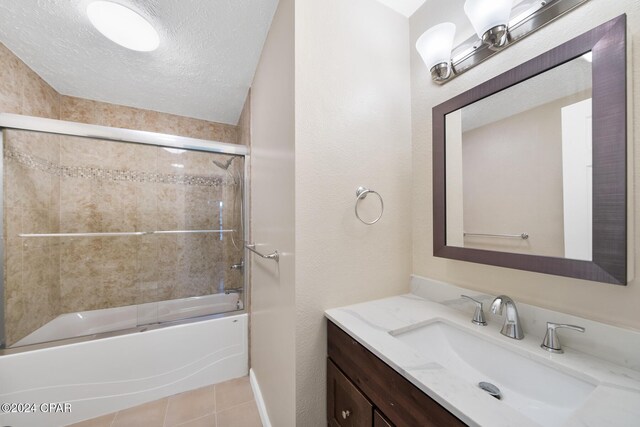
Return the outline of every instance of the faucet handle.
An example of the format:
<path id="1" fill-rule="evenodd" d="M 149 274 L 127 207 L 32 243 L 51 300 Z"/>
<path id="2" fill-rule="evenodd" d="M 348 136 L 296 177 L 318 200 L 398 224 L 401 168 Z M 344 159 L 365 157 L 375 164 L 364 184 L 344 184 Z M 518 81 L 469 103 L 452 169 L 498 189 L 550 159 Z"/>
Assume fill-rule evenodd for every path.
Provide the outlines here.
<path id="1" fill-rule="evenodd" d="M 470 300 L 476 304 L 476 309 L 473 317 L 472 322 L 473 323 L 477 325 L 485 326 L 488 324 L 487 323 L 484 316 L 483 309 L 483 303 L 477 300 L 466 295 L 462 295 L 460 296 Z"/>
<path id="2" fill-rule="evenodd" d="M 547 330 L 545 336 L 540 347 L 550 352 L 559 354 L 564 352 L 561 346 L 560 341 L 556 333 L 556 329 L 561 328 L 565 328 L 574 330 L 580 332 L 585 332 L 585 328 L 579 326 L 566 324 L 560 324 L 551 322 L 547 322 Z"/>

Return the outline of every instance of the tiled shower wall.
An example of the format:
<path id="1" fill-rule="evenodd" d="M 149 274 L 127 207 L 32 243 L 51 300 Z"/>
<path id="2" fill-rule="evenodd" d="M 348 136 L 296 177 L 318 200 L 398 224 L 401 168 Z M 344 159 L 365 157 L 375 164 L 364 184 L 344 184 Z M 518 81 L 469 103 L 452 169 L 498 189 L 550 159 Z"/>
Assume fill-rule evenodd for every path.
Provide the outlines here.
<path id="1" fill-rule="evenodd" d="M 230 265 L 242 259 L 241 188 L 244 166 L 242 157 L 162 148 L 142 145 L 10 130 L 4 132 L 4 161 L 6 263 L 5 310 L 7 341 L 10 345 L 61 314 L 212 294 L 242 287 L 242 272 L 229 269 Z M 233 233 L 175 234 L 113 237 L 19 237 L 23 234 L 170 231 L 176 230 L 237 230 Z"/>
<path id="2" fill-rule="evenodd" d="M 8 346 L 33 331 L 57 316 L 61 305 L 60 282 L 60 246 L 57 241 L 49 239 L 39 239 L 26 242 L 17 235 L 20 233 L 34 233 L 43 230 L 50 232 L 59 232 L 60 196 L 60 181 L 42 170 L 23 168 L 15 163 L 5 161 L 4 170 L 4 221 L 5 321 L 6 338 Z M 14 133 L 13 144 L 22 146 L 25 151 L 37 151 L 42 159 L 53 160 L 59 157 L 59 145 L 55 136 L 33 134 L 34 138 L 25 138 L 24 134 Z M 9 135 L 5 131 L 5 146 Z"/>
<path id="3" fill-rule="evenodd" d="M 172 153 L 161 148 L 24 132 L 5 132 L 5 325 L 7 345 L 14 343 L 60 314 L 214 293 L 226 289 L 242 287 L 242 273 L 230 270 L 229 265 L 242 261 L 241 234 L 227 235 L 176 235 L 71 239 L 67 238 L 27 239 L 16 237 L 20 233 L 143 231 L 167 229 L 219 227 L 220 201 L 222 206 L 224 228 L 241 230 L 240 199 L 232 195 L 243 175 L 242 158 L 237 158 L 224 170 L 231 157 L 194 152 Z M 0 43 L 0 112 L 5 112 L 171 134 L 238 144 L 238 127 L 60 95 Z M 179 179 L 180 183 L 148 181 L 155 174 L 204 178 L 221 181 L 219 185 L 198 185 L 199 180 Z M 81 168 L 74 176 L 68 176 L 68 168 Z"/>

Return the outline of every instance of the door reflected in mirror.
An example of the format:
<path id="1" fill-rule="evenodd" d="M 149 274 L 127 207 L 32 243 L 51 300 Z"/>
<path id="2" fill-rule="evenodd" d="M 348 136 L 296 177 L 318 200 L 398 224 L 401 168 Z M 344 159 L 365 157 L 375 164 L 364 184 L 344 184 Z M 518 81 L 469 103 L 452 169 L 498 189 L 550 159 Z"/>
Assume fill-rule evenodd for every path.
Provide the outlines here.
<path id="1" fill-rule="evenodd" d="M 592 234 L 592 71 L 589 53 L 579 57 L 518 84 L 447 114 L 445 123 L 446 145 L 446 245 L 457 247 L 592 261 Z"/>

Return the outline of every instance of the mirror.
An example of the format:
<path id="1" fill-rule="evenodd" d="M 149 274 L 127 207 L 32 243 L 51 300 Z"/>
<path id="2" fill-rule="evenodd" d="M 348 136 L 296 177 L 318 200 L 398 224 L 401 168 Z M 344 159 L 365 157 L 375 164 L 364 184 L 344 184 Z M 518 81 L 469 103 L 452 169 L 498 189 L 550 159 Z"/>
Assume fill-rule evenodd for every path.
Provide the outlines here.
<path id="1" fill-rule="evenodd" d="M 618 284 L 626 284 L 626 66 L 625 17 L 621 16 L 434 108 L 433 114 L 434 124 L 434 255 L 442 257 Z"/>
<path id="2" fill-rule="evenodd" d="M 592 86 L 591 57 L 589 53 L 516 85 L 446 115 L 447 244 L 453 246 L 585 260 L 592 260 L 591 234 L 592 212 L 591 199 L 592 189 L 591 106 Z"/>

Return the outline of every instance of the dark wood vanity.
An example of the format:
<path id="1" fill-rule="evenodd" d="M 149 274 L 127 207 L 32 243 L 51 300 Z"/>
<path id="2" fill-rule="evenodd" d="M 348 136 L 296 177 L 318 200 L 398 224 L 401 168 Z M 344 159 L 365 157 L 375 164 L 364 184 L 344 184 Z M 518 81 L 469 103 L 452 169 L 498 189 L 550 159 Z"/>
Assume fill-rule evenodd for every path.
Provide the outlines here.
<path id="1" fill-rule="evenodd" d="M 328 344 L 327 375 L 327 424 L 332 427 L 362 427 L 366 426 L 383 427 L 391 426 L 434 427 L 464 426 L 465 424 L 428 396 L 329 320 L 327 324 Z"/>

